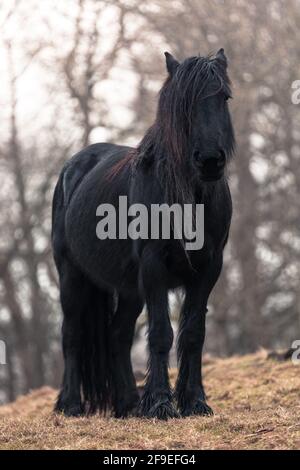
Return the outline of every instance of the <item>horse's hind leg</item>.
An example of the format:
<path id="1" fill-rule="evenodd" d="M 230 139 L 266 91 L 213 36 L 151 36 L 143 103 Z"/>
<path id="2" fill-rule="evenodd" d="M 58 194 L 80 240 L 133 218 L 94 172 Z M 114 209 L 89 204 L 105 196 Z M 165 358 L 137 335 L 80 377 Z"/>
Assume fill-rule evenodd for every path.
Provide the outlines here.
<path id="1" fill-rule="evenodd" d="M 143 305 L 141 301 L 137 298 L 126 298 L 121 295 L 119 297 L 118 306 L 111 325 L 111 337 L 112 341 L 111 346 L 112 362 L 111 366 L 113 393 L 113 406 L 116 417 L 126 417 L 135 410 L 139 400 L 135 378 L 133 373 L 130 354 L 134 335 L 136 321 L 138 316 L 141 312 Z"/>
<path id="2" fill-rule="evenodd" d="M 62 328 L 63 344 L 63 351 L 65 367 L 62 387 L 54 410 L 62 412 L 68 416 L 77 416 L 83 413 L 80 389 L 81 385 L 80 362 L 81 334 L 81 317 L 87 305 L 89 294 L 89 285 L 82 274 L 68 260 L 64 259 L 60 264 L 59 268 L 60 288 L 61 303 L 63 312 L 63 324 Z"/>

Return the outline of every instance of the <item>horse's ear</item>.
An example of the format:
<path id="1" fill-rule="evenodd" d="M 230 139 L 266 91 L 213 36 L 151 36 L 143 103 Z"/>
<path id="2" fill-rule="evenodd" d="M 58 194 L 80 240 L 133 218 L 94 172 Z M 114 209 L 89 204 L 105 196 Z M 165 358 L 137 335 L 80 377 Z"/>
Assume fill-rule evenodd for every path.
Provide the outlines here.
<path id="1" fill-rule="evenodd" d="M 166 52 L 165 51 L 166 65 L 167 69 L 170 76 L 172 77 L 175 73 L 177 69 L 180 64 L 179 63 L 170 53 Z"/>
<path id="2" fill-rule="evenodd" d="M 221 63 L 226 69 L 228 64 L 227 58 L 226 56 L 223 48 L 221 48 L 217 53 L 215 59 Z"/>

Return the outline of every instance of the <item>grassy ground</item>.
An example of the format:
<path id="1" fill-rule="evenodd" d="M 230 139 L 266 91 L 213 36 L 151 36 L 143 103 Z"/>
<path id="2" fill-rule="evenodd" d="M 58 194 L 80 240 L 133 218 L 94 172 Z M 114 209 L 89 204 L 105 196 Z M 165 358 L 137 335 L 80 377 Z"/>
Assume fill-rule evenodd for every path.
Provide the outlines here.
<path id="1" fill-rule="evenodd" d="M 215 412 L 215 416 L 207 418 L 199 417 L 162 422 L 137 419 L 120 420 L 98 417 L 69 419 L 51 414 L 56 395 L 56 391 L 45 387 L 19 399 L 10 405 L 0 407 L 0 449 L 179 449 L 300 449 L 300 366 L 293 365 L 291 361 L 282 362 L 266 359 L 264 352 L 255 355 L 207 361 L 204 371 L 206 387 L 209 401 Z"/>

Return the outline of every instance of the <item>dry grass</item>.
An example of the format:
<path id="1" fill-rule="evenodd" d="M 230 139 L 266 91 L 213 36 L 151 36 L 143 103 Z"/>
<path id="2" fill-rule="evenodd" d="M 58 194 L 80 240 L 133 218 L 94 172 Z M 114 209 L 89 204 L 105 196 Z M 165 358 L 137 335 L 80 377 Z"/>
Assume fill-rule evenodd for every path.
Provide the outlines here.
<path id="1" fill-rule="evenodd" d="M 120 420 L 99 417 L 67 419 L 52 414 L 52 409 L 57 391 L 45 387 L 19 399 L 15 403 L 0 407 L 0 449 L 300 449 L 300 368 L 293 365 L 291 361 L 281 362 L 266 359 L 266 354 L 260 353 L 255 355 L 208 361 L 205 367 L 205 381 L 210 404 L 214 409 L 216 415 L 212 418 L 196 417 L 165 422 L 136 419 Z"/>

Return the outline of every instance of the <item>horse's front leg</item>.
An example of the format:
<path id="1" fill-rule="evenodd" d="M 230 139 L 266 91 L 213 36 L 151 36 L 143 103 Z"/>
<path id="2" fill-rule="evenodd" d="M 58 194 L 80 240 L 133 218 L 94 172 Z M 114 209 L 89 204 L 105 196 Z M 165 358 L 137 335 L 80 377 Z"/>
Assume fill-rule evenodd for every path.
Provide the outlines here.
<path id="1" fill-rule="evenodd" d="M 172 395 L 169 382 L 168 371 L 168 357 L 173 341 L 173 332 L 169 316 L 168 303 L 168 291 L 166 283 L 166 270 L 164 265 L 157 256 L 154 256 L 149 250 L 143 254 L 142 263 L 142 279 L 148 313 L 149 329 L 148 341 L 149 343 L 149 360 L 148 371 L 144 394 L 141 401 L 140 408 L 140 415 L 145 417 L 163 419 L 174 418 L 179 416 L 172 404 Z"/>
<path id="2" fill-rule="evenodd" d="M 197 278 L 192 281 L 186 288 L 186 292 L 185 301 L 182 309 L 181 316 L 178 350 L 179 373 L 176 388 L 176 396 L 180 412 L 182 416 L 198 415 L 212 415 L 213 412 L 206 402 L 206 398 L 202 381 L 202 353 L 205 337 L 205 327 L 208 298 L 219 276 L 222 266 L 222 256 L 220 256 Z"/>

